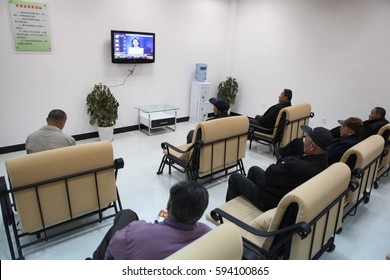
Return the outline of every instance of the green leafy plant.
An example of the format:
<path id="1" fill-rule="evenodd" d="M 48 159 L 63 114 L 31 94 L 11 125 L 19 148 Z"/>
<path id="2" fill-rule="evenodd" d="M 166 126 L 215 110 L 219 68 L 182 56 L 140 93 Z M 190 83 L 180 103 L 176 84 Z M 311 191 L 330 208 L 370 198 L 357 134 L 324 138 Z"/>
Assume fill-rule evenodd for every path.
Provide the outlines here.
<path id="1" fill-rule="evenodd" d="M 235 100 L 237 95 L 238 89 L 238 84 L 235 78 L 228 76 L 225 81 L 222 81 L 218 86 L 217 98 L 219 99 L 223 99 L 225 100 L 231 105 L 235 104 Z"/>
<path id="2" fill-rule="evenodd" d="M 93 90 L 88 94 L 86 99 L 87 111 L 90 117 L 90 124 L 93 125 L 96 123 L 99 127 L 109 127 L 115 125 L 118 118 L 118 110 L 119 104 L 118 102 L 111 92 L 109 88 L 101 83 L 97 85 L 95 83 Z"/>

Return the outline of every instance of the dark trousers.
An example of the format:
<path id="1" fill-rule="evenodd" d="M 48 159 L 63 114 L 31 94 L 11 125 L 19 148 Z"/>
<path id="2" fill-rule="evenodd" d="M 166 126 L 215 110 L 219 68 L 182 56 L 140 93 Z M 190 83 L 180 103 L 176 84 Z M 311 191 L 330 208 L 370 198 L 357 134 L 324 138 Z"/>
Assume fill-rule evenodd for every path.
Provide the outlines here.
<path id="1" fill-rule="evenodd" d="M 229 177 L 227 194 L 226 197 L 226 201 L 230 200 L 241 195 L 245 196 L 252 204 L 264 212 L 277 206 L 278 200 L 272 195 L 268 193 L 265 189 L 266 183 L 265 176 L 265 171 L 259 167 L 254 166 L 249 169 L 247 177 L 243 175 L 238 173 L 234 173 Z"/>
<path id="2" fill-rule="evenodd" d="M 114 219 L 112 227 L 110 228 L 97 248 L 93 254 L 93 259 L 96 260 L 104 260 L 105 258 L 105 254 L 111 239 L 114 235 L 116 231 L 121 229 L 123 228 L 133 221 L 137 220 L 139 219 L 136 213 L 133 211 L 129 209 L 126 209 L 119 211 L 116 215 Z"/>
<path id="3" fill-rule="evenodd" d="M 272 135 L 273 133 L 273 129 L 271 128 L 262 128 L 262 126 L 259 121 L 254 118 L 250 117 L 248 117 L 249 121 L 249 125 L 256 131 L 263 133 Z"/>
<path id="4" fill-rule="evenodd" d="M 187 142 L 185 143 L 189 144 L 192 143 L 193 133 L 194 135 L 194 130 L 190 130 L 187 135 L 186 140 Z"/>

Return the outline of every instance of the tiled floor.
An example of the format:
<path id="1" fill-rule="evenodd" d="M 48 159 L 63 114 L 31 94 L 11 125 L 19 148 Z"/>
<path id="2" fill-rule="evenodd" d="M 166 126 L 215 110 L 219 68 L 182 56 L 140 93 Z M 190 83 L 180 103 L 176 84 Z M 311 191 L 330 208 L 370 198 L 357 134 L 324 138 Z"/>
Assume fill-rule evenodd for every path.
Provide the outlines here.
<path id="1" fill-rule="evenodd" d="M 175 133 L 168 130 L 157 130 L 150 136 L 138 131 L 134 131 L 115 135 L 113 142 L 115 157 L 123 157 L 126 166 L 119 173 L 117 183 L 122 202 L 123 208 L 131 208 L 139 214 L 140 218 L 149 221 L 154 221 L 159 211 L 165 209 L 170 187 L 177 181 L 185 178 L 183 174 L 175 171 L 169 176 L 166 170 L 161 176 L 156 174 L 162 155 L 160 144 L 165 141 L 178 145 L 185 143 L 187 132 L 195 126 L 191 122 L 178 123 Z M 372 191 L 371 198 L 368 204 L 359 206 L 356 216 L 347 218 L 341 234 L 337 236 L 335 241 L 336 249 L 331 253 L 325 253 L 321 259 L 338 260 L 383 260 L 390 251 L 390 183 L 389 178 L 384 178 L 380 183 L 380 187 Z M 25 259 L 54 260 L 80 260 L 90 256 L 110 226 L 111 221 L 106 221 L 101 224 L 92 226 L 67 236 L 25 249 Z M 264 168 L 275 161 L 266 146 L 255 144 L 252 150 L 248 150 L 244 163 L 247 170 L 254 164 Z M 227 185 L 227 179 L 220 179 L 215 182 L 205 184 L 210 194 L 209 211 L 224 202 Z M 1 220 L 0 237 L 0 259 L 10 259 L 2 221 Z M 4 163 L 5 159 L 25 154 L 23 151 L 0 155 L 0 176 L 6 176 Z M 98 139 L 88 139 L 77 144 L 98 141 Z M 202 221 L 208 223 L 203 217 Z"/>

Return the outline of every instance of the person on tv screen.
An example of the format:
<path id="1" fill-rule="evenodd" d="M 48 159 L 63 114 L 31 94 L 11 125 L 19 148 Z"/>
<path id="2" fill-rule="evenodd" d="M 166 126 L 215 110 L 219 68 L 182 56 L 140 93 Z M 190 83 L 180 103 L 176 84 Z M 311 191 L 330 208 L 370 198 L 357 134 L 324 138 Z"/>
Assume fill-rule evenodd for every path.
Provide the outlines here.
<path id="1" fill-rule="evenodd" d="M 133 38 L 131 41 L 131 47 L 128 48 L 128 54 L 130 57 L 134 57 L 138 58 L 139 57 L 143 57 L 144 55 L 144 48 L 141 47 L 141 43 L 139 39 L 137 38 Z"/>

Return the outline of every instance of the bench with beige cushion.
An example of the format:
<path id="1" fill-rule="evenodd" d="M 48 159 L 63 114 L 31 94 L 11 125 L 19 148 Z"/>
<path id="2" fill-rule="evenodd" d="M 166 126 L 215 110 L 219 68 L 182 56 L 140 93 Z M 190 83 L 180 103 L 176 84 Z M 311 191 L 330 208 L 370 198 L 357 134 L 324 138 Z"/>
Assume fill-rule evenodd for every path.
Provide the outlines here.
<path id="1" fill-rule="evenodd" d="M 263 212 L 250 203 L 245 197 L 241 196 L 229 201 L 215 209 L 207 215 L 207 219 L 215 224 L 232 223 L 238 227 L 244 240 L 244 258 L 251 259 L 318 259 L 326 251 L 332 251 L 335 247 L 334 241 L 336 232 L 342 221 L 344 198 L 350 187 L 350 170 L 345 163 L 336 163 L 311 179 L 302 184 L 284 196 L 276 208 Z"/>
<path id="2" fill-rule="evenodd" d="M 251 149 L 252 145 L 252 141 L 272 147 L 275 155 L 278 156 L 275 152 L 277 152 L 278 148 L 283 148 L 289 143 L 296 138 L 302 137 L 304 133 L 300 128 L 301 125 L 309 125 L 310 118 L 314 117 L 314 113 L 311 110 L 311 105 L 308 103 L 303 103 L 283 108 L 280 110 L 275 123 L 275 126 L 272 130 L 271 128 L 272 134 L 263 133 L 255 130 L 260 128 L 265 131 L 265 128 L 254 126 L 256 125 L 250 125 L 249 138 L 250 143 L 249 148 Z"/>
<path id="3" fill-rule="evenodd" d="M 216 174 L 225 176 L 233 172 L 240 172 L 245 175 L 245 170 L 242 160 L 245 156 L 246 150 L 246 144 L 249 125 L 249 119 L 245 116 L 233 116 L 224 118 L 201 122 L 195 128 L 192 143 L 179 146 L 175 146 L 164 141 L 161 145 L 163 149 L 163 156 L 157 174 L 162 174 L 165 166 L 168 165 L 170 175 L 172 168 L 187 174 L 188 178 L 194 180 L 209 177 L 216 180 Z"/>
<path id="4" fill-rule="evenodd" d="M 81 220 L 75 224 L 74 229 L 113 217 L 121 206 L 116 184 L 116 178 L 117 170 L 123 167 L 123 162 L 121 158 L 114 161 L 112 144 L 107 141 L 83 144 L 25 155 L 6 160 L 5 164 L 9 180 L 9 189 L 5 185 L 5 179 L 1 191 L 1 202 L 4 224 L 11 225 L 16 245 L 12 241 L 10 229 L 6 225 L 7 237 L 12 259 L 16 258 L 13 247 L 17 248 L 19 260 L 23 258 L 22 248 L 29 246 L 41 241 L 46 241 L 52 237 L 59 235 L 62 226 L 76 220 Z M 38 239 L 30 242 L 26 235 L 34 236 Z M 69 231 L 73 227 L 68 225 L 64 231 Z"/>
<path id="5" fill-rule="evenodd" d="M 173 254 L 166 259 L 168 260 L 241 260 L 243 251 L 243 246 L 241 234 L 237 228 L 231 224 L 224 224 L 219 226 Z"/>
<path id="6" fill-rule="evenodd" d="M 344 218 L 350 215 L 352 216 L 356 214 L 357 208 L 362 202 L 367 203 L 369 202 L 371 191 L 377 178 L 377 174 L 384 147 L 384 140 L 382 136 L 378 135 L 372 135 L 349 149 L 345 152 L 340 160 L 340 162 L 346 163 L 350 168 L 352 172 L 351 177 L 355 179 L 359 182 L 358 188 L 348 194 L 346 201 Z"/>
<path id="7" fill-rule="evenodd" d="M 383 137 L 385 142 L 384 147 L 384 154 L 383 154 L 379 164 L 378 176 L 377 181 L 378 181 L 383 177 L 387 177 L 390 171 L 390 124 L 385 124 L 387 125 L 382 126 L 378 132 L 377 134 L 382 136 Z"/>

